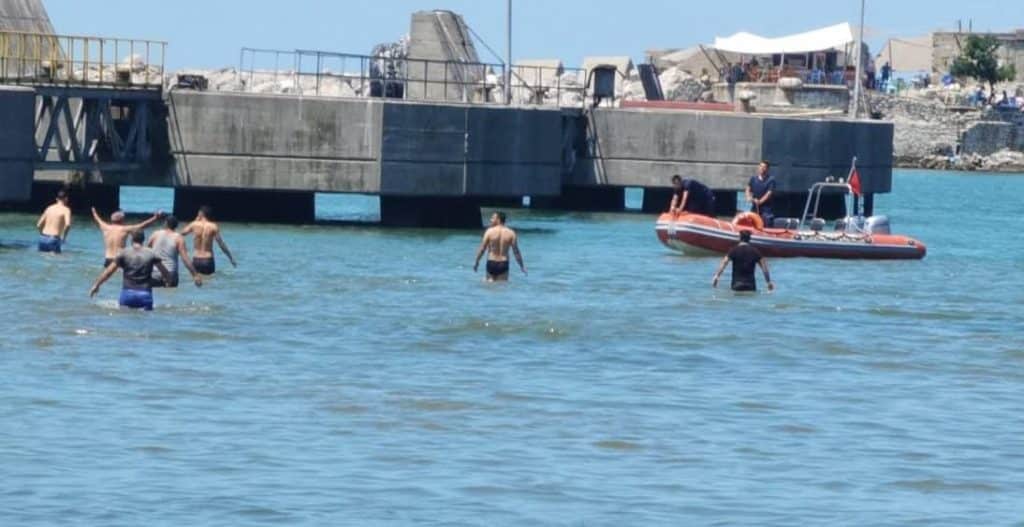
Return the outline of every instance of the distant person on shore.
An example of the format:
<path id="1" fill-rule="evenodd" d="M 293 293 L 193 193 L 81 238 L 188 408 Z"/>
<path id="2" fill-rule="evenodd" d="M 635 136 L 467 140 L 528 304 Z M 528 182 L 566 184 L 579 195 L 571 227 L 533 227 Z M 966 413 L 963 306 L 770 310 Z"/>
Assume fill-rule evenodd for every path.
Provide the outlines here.
<path id="1" fill-rule="evenodd" d="M 94 206 L 91 210 L 94 220 L 102 233 L 104 244 L 104 268 L 108 267 L 125 247 L 125 243 L 129 236 L 135 232 L 143 230 L 161 218 L 163 213 L 159 211 L 145 221 L 136 224 L 128 225 L 124 224 L 125 214 L 122 210 L 117 210 L 110 215 L 110 223 L 104 222 Z"/>
<path id="2" fill-rule="evenodd" d="M 746 199 L 751 205 L 750 211 L 756 213 L 761 217 L 765 227 L 771 227 L 774 216 L 772 208 L 773 197 L 776 186 L 775 178 L 769 172 L 770 166 L 768 161 L 763 161 L 759 164 L 757 174 L 751 177 L 745 190 Z"/>
<path id="3" fill-rule="evenodd" d="M 672 176 L 673 194 L 669 209 L 669 213 L 680 214 L 684 211 L 714 217 L 715 209 L 715 198 L 712 190 L 696 180 L 683 178 L 678 174 Z"/>
<path id="4" fill-rule="evenodd" d="M 68 206 L 68 195 L 66 190 L 62 189 L 57 193 L 55 202 L 47 207 L 41 215 L 37 222 L 37 228 L 40 233 L 37 249 L 41 252 L 61 253 L 63 245 L 66 241 L 71 225 L 71 212 Z"/>
<path id="5" fill-rule="evenodd" d="M 218 224 L 212 221 L 212 209 L 208 206 L 201 206 L 195 219 L 182 231 L 182 235 L 194 234 L 193 245 L 193 254 L 192 265 L 195 271 L 204 275 L 213 275 L 216 271 L 215 259 L 213 252 L 213 243 L 216 242 L 227 257 L 233 267 L 237 267 L 235 259 L 223 239 Z"/>
<path id="6" fill-rule="evenodd" d="M 758 264 L 761 268 L 770 291 L 774 290 L 774 284 L 771 279 L 767 263 L 758 250 L 750 244 L 751 236 L 751 231 L 745 230 L 740 232 L 740 243 L 732 248 L 727 255 L 723 257 L 719 266 L 713 276 L 712 286 L 717 287 L 721 275 L 731 260 L 732 264 L 732 273 L 731 290 L 739 292 L 753 292 L 757 290 L 756 284 L 755 269 Z"/>
<path id="7" fill-rule="evenodd" d="M 154 287 L 178 287 L 179 277 L 178 261 L 180 256 L 183 263 L 190 273 L 196 285 L 201 286 L 203 282 L 192 264 L 182 235 L 176 232 L 178 220 L 171 214 L 165 218 L 165 224 L 164 228 L 153 233 L 146 246 L 154 251 L 171 275 L 170 282 L 165 282 L 160 270 L 154 270 L 151 276 L 150 285 Z"/>
<path id="8" fill-rule="evenodd" d="M 119 306 L 124 307 L 149 311 L 153 310 L 153 299 L 150 281 L 155 267 L 160 272 L 165 284 L 170 284 L 171 274 L 154 251 L 143 246 L 145 239 L 145 234 L 142 229 L 131 230 L 131 246 L 120 251 L 109 265 L 103 271 L 90 290 L 90 297 L 94 297 L 98 293 L 101 286 L 121 267 L 123 274 L 123 284 L 119 299 Z"/>
<path id="9" fill-rule="evenodd" d="M 508 281 L 510 267 L 509 264 L 508 253 L 511 249 L 518 264 L 524 275 L 527 273 L 518 244 L 518 240 L 516 232 L 505 225 L 506 221 L 506 216 L 504 212 L 495 212 L 490 219 L 490 226 L 484 234 L 476 256 L 473 270 L 477 273 L 481 258 L 486 251 L 488 255 L 486 266 L 487 282 Z"/>
<path id="10" fill-rule="evenodd" d="M 885 62 L 881 69 L 881 78 L 880 89 L 887 90 L 890 78 L 891 78 L 892 69 L 889 62 Z"/>

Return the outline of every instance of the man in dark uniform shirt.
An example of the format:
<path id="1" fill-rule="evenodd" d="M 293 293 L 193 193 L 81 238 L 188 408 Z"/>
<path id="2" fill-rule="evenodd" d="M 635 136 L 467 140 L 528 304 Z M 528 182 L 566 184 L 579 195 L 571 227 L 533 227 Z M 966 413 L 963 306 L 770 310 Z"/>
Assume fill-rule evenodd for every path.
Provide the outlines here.
<path id="1" fill-rule="evenodd" d="M 733 261 L 731 290 L 736 291 L 756 291 L 755 267 L 760 265 L 767 283 L 769 292 L 774 290 L 774 284 L 771 280 L 767 263 L 758 250 L 750 244 L 751 232 L 745 230 L 740 232 L 740 243 L 731 249 L 721 262 L 713 277 L 712 286 L 717 287 L 719 279 L 728 263 Z"/>
<path id="2" fill-rule="evenodd" d="M 763 221 L 765 227 L 771 227 L 774 217 L 772 206 L 773 196 L 776 186 L 776 182 L 774 177 L 769 172 L 770 167 L 768 161 L 762 161 L 759 165 L 757 174 L 751 177 L 745 190 L 746 200 L 751 203 L 751 207 L 750 211 L 759 214 Z"/>
<path id="3" fill-rule="evenodd" d="M 715 206 L 714 194 L 710 188 L 695 180 L 681 178 L 679 174 L 672 176 L 673 194 L 669 212 L 677 214 L 685 211 L 708 216 L 714 216 Z"/>

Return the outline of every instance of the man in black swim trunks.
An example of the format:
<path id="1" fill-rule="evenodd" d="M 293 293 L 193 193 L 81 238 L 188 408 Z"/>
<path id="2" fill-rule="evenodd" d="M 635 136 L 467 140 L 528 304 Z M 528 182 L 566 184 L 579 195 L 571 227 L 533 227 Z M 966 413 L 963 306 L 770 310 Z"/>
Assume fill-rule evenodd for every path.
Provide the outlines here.
<path id="1" fill-rule="evenodd" d="M 478 269 L 480 260 L 485 251 L 489 253 L 486 267 L 487 275 L 486 282 L 503 281 L 508 281 L 509 267 L 508 253 L 511 249 L 522 272 L 527 274 L 521 253 L 518 247 L 518 238 L 516 232 L 505 225 L 506 217 L 505 212 L 495 212 L 491 217 L 490 226 L 485 233 L 477 253 L 473 269 L 475 273 Z"/>
<path id="2" fill-rule="evenodd" d="M 740 232 L 740 243 L 731 249 L 721 262 L 713 277 L 712 286 L 717 287 L 720 276 L 730 261 L 733 261 L 731 290 L 736 291 L 756 291 L 755 266 L 760 265 L 767 283 L 769 292 L 774 290 L 774 284 L 771 279 L 767 263 L 758 250 L 750 245 L 751 235 L 750 231 L 745 230 Z"/>
<path id="3" fill-rule="evenodd" d="M 669 210 L 670 213 L 678 214 L 684 211 L 713 217 L 715 210 L 715 199 L 713 191 L 705 185 L 693 179 L 683 179 L 679 174 L 672 176 L 673 195 Z"/>
<path id="4" fill-rule="evenodd" d="M 237 267 L 235 259 L 222 237 L 219 225 L 212 220 L 212 209 L 208 206 L 200 207 L 195 220 L 182 231 L 181 235 L 185 236 L 190 234 L 194 235 L 193 244 L 193 266 L 199 274 L 208 275 L 213 275 L 216 269 L 213 251 L 213 243 L 216 242 L 229 260 L 233 267 Z"/>

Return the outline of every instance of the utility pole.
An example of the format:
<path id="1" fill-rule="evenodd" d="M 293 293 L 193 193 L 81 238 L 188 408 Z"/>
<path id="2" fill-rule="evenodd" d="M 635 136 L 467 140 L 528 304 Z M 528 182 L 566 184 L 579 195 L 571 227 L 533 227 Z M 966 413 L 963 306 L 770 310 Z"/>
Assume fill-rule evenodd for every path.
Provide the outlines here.
<path id="1" fill-rule="evenodd" d="M 505 77 L 504 82 L 505 104 L 509 106 L 512 102 L 512 0 L 507 0 L 507 17 L 506 38 Z"/>
<path id="2" fill-rule="evenodd" d="M 862 82 L 863 56 L 862 57 L 865 10 L 865 0 L 861 0 L 861 8 L 859 32 L 856 47 L 856 59 L 855 80 L 853 98 L 854 96 L 854 107 L 853 116 L 855 120 L 860 117 L 860 98 Z"/>

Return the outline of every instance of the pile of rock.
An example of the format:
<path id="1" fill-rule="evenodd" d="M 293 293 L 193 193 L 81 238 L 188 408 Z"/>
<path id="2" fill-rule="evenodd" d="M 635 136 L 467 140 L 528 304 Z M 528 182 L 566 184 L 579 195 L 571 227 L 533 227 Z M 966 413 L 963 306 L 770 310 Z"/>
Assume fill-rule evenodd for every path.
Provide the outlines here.
<path id="1" fill-rule="evenodd" d="M 1024 172 L 1024 152 L 1003 149 L 987 156 L 979 154 L 967 154 L 959 156 L 933 155 L 922 157 L 916 166 L 921 168 L 947 170 L 981 171 L 998 172 Z"/>

